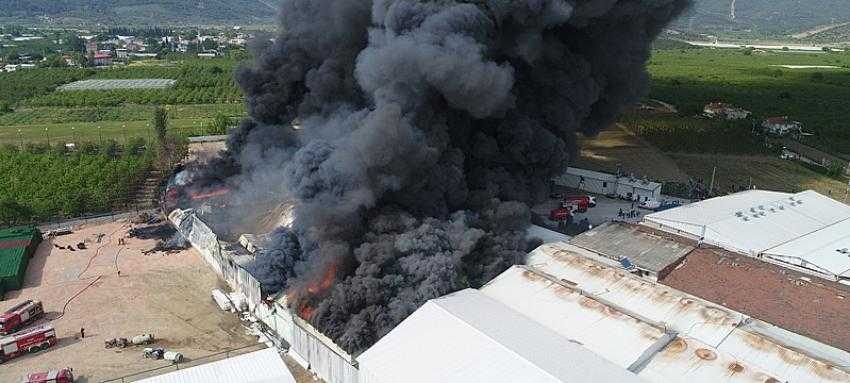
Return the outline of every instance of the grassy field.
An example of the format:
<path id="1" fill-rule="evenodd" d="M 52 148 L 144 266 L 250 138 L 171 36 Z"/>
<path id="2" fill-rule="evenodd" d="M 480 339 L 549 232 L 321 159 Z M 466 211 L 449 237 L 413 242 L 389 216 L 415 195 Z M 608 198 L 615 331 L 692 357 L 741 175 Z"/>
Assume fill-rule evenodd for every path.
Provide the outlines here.
<path id="1" fill-rule="evenodd" d="M 170 130 L 182 135 L 196 135 L 210 133 L 209 124 L 218 116 L 226 116 L 235 121 L 246 115 L 241 93 L 230 75 L 239 62 L 231 58 L 204 59 L 181 58 L 140 62 L 126 67 L 99 70 L 61 69 L 39 69 L 9 73 L 0 77 L 0 87 L 9 87 L 21 97 L 7 99 L 13 110 L 4 112 L 0 110 L 0 144 L 19 144 L 30 142 L 98 142 L 109 139 L 124 140 L 134 137 L 151 137 L 149 123 L 156 105 L 165 105 L 171 118 Z M 81 79 L 131 79 L 136 78 L 170 78 L 178 80 L 175 88 L 160 90 L 81 91 L 59 92 L 54 89 L 61 84 Z"/>
<path id="2" fill-rule="evenodd" d="M 846 113 L 850 92 L 850 53 L 745 52 L 741 50 L 687 49 L 655 50 L 648 67 L 653 79 L 651 97 L 674 103 L 683 116 L 698 115 L 706 103 L 716 100 L 732 103 L 752 111 L 757 120 L 773 116 L 788 116 L 803 123 L 805 131 L 816 134 L 806 139 L 808 143 L 832 153 L 850 156 L 850 127 Z M 787 69 L 779 65 L 836 66 L 830 69 Z"/>
<path id="3" fill-rule="evenodd" d="M 718 192 L 730 192 L 741 187 L 754 186 L 759 189 L 792 192 L 797 192 L 805 190 L 813 190 L 841 201 L 850 202 L 844 199 L 848 183 L 827 177 L 806 168 L 794 162 L 780 159 L 776 157 L 756 156 L 718 155 L 694 154 L 671 154 L 670 156 L 681 169 L 692 177 L 710 182 L 713 170 L 716 165 L 715 187 Z"/>

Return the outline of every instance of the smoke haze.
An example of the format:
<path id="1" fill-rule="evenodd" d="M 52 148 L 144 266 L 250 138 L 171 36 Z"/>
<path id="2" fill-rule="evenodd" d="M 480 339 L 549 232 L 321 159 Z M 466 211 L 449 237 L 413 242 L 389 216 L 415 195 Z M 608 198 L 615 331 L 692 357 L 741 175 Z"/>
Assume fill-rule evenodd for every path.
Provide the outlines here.
<path id="1" fill-rule="evenodd" d="M 246 95 L 250 116 L 230 138 L 228 158 L 206 172 L 228 175 L 240 208 L 229 215 L 245 214 L 255 200 L 294 203 L 292 226 L 274 232 L 278 245 L 259 255 L 253 266 L 267 289 L 287 292 L 291 308 L 351 353 L 363 351 L 429 299 L 466 287 L 477 287 L 522 259 L 534 245 L 524 235 L 531 216 L 528 205 L 547 196 L 549 179 L 563 170 L 575 155 L 575 134 L 593 135 L 644 94 L 649 80 L 644 67 L 653 38 L 688 5 L 688 0 L 431 0 L 285 0 L 282 4 L 280 30 L 273 40 L 255 43 L 256 61 L 238 71 L 237 77 Z"/>

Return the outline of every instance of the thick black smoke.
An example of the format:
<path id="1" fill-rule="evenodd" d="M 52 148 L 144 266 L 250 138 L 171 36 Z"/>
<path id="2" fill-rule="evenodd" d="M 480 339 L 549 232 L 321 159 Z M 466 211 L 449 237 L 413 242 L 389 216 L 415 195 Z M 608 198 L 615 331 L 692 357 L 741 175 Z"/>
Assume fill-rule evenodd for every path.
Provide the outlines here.
<path id="1" fill-rule="evenodd" d="M 530 220 L 529 204 L 546 196 L 549 178 L 563 170 L 575 153 L 575 133 L 593 134 L 614 120 L 620 111 L 643 96 L 648 80 L 644 67 L 652 39 L 687 6 L 689 0 L 323 0 L 284 0 L 278 36 L 261 46 L 256 61 L 236 74 L 246 94 L 250 117 L 229 140 L 233 184 L 245 210 L 252 200 L 293 201 L 295 206 L 292 229 L 281 233 L 282 250 L 257 259 L 267 285 L 288 291 L 293 309 L 354 354 L 368 347 L 427 300 L 467 286 L 479 286 L 522 258 L 531 245 L 523 233 Z"/>

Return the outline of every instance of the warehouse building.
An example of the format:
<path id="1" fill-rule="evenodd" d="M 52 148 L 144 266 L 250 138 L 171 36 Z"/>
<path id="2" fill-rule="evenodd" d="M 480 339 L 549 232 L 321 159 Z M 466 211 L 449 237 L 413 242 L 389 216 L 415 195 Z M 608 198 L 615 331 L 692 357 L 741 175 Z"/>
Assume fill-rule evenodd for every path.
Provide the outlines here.
<path id="1" fill-rule="evenodd" d="M 662 184 L 650 181 L 627 176 L 616 175 L 584 169 L 569 167 L 563 175 L 553 178 L 552 181 L 555 186 L 581 190 L 591 193 L 616 197 L 638 201 L 659 200 L 661 196 Z"/>
<path id="2" fill-rule="evenodd" d="M 669 274 L 661 283 L 713 302 L 718 302 L 729 308 L 788 330 L 850 352 L 850 331 L 846 328 L 850 320 L 850 291 L 846 286 L 792 270 L 748 256 L 714 248 L 700 248 L 689 254 L 682 264 Z"/>
<path id="3" fill-rule="evenodd" d="M 467 289 L 429 301 L 359 357 L 361 383 L 429 383 L 433 382 L 452 383 L 484 382 L 497 383 L 531 382 L 546 383 L 619 383 L 642 382 L 635 375 L 588 350 L 580 344 L 560 336 L 550 329 L 474 289 Z"/>
<path id="4" fill-rule="evenodd" d="M 514 266 L 477 291 L 466 290 L 430 301 L 359 357 L 361 383 L 401 382 L 626 382 L 635 381 L 652 383 L 741 382 L 837 382 L 850 380 L 846 364 L 850 354 L 663 285 L 634 276 L 620 269 L 585 257 L 586 250 L 564 243 L 542 245 L 529 255 L 528 266 Z"/>
<path id="5" fill-rule="evenodd" d="M 714 382 L 718 381 L 747 382 L 833 382 L 850 380 L 847 363 L 850 354 L 837 348 L 788 331 L 717 304 L 706 301 L 670 287 L 643 279 L 583 256 L 583 250 L 568 244 L 551 244 L 542 246 L 531 253 L 524 269 L 534 273 L 534 278 L 516 270 L 506 272 L 484 287 L 482 292 L 537 320 L 548 322 L 550 327 L 612 361 L 621 360 L 620 364 L 649 382 Z M 638 336 L 650 338 L 641 342 L 634 334 L 627 342 L 620 339 L 627 331 L 617 327 L 626 323 Z M 654 340 L 653 346 L 642 349 L 639 357 L 626 366 L 630 356 L 638 355 L 640 345 L 648 345 L 650 340 Z M 596 321 L 594 316 L 600 316 L 606 320 Z M 600 344 L 599 349 L 591 346 L 595 342 Z M 647 330 L 647 325 L 655 327 L 654 331 Z"/>
<path id="6" fill-rule="evenodd" d="M 570 241 L 572 245 L 583 248 L 620 263 L 624 268 L 641 276 L 657 281 L 671 272 L 696 246 L 696 242 L 684 238 L 671 235 L 645 226 L 630 224 L 622 222 L 609 222 L 577 236 Z"/>
<path id="7" fill-rule="evenodd" d="M 645 216 L 643 223 L 648 226 L 731 251 L 746 254 L 835 281 L 850 281 L 850 207 L 811 190 L 794 194 L 756 190 L 751 190 L 723 197 L 719 197 Z"/>
<path id="8" fill-rule="evenodd" d="M 0 230 L 0 299 L 6 291 L 19 290 L 23 285 L 25 275 L 29 260 L 36 250 L 42 239 L 40 231 L 34 227 L 18 227 L 2 230 Z"/>

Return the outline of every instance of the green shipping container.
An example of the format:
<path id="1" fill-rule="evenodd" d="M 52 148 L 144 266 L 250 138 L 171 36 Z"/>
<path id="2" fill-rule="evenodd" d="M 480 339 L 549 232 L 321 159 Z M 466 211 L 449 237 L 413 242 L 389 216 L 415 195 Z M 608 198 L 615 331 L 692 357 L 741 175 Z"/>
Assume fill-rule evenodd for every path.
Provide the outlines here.
<path id="1" fill-rule="evenodd" d="M 10 249 L 0 249 L 0 290 L 10 291 L 20 289 L 23 285 L 29 259 L 29 255 L 26 252 L 26 248 L 14 248 Z"/>

